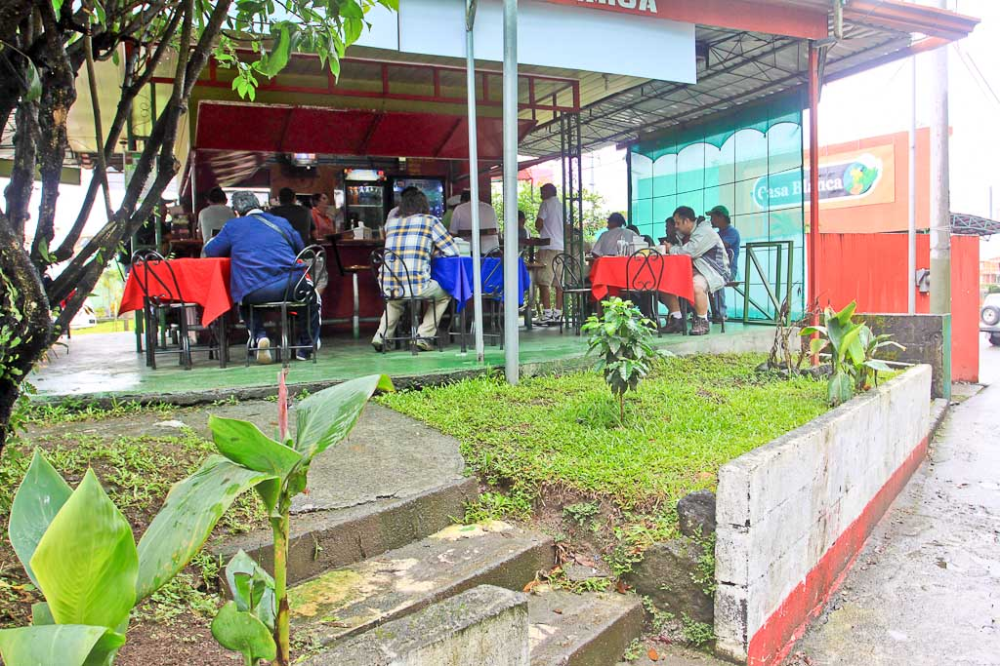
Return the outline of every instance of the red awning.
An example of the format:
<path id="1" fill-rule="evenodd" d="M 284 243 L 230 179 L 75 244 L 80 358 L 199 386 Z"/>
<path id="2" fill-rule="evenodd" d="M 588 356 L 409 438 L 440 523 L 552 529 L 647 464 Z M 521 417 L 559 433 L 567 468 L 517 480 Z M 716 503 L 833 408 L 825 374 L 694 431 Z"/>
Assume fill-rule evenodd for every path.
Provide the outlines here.
<path id="1" fill-rule="evenodd" d="M 351 156 L 462 159 L 468 159 L 468 123 L 466 115 L 379 111 L 218 102 L 203 102 L 199 105 L 194 145 L 194 150 L 224 150 L 269 153 L 310 153 Z M 485 161 L 502 160 L 502 119 L 478 117 L 478 156 Z M 523 139 L 535 126 L 535 120 L 523 119 L 519 121 L 519 139 Z"/>

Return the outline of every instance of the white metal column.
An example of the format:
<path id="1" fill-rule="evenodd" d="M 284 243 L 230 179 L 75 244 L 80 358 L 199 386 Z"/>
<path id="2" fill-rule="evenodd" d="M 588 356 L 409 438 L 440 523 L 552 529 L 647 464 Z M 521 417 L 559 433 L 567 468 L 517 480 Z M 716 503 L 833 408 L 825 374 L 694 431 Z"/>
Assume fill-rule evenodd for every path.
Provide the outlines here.
<path id="1" fill-rule="evenodd" d="M 518 279 L 518 203 L 517 199 L 518 103 L 517 30 L 517 0 L 504 0 L 503 97 L 503 186 L 504 208 L 504 313 L 505 377 L 510 384 L 517 384 L 519 380 Z"/>
<path id="2" fill-rule="evenodd" d="M 474 28 L 477 0 L 467 0 L 466 5 L 467 16 L 466 29 L 468 122 L 469 130 L 469 169 L 472 223 L 472 252 L 475 349 L 478 363 L 484 361 L 484 352 L 481 269 L 481 250 L 480 227 L 477 116 L 476 87 L 474 52 Z"/>

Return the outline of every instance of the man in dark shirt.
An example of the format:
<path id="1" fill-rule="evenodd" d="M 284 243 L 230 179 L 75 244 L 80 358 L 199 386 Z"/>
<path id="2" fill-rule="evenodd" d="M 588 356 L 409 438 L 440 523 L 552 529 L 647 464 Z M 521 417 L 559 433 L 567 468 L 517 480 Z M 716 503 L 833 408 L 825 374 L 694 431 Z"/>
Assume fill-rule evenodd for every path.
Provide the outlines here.
<path id="1" fill-rule="evenodd" d="M 274 215 L 285 219 L 299 235 L 305 247 L 310 244 L 311 232 L 313 223 L 311 211 L 297 202 L 295 192 L 290 188 L 286 187 L 280 189 L 278 193 L 279 205 L 269 211 Z"/>
<path id="2" fill-rule="evenodd" d="M 250 322 L 249 305 L 288 300 L 301 300 L 317 298 L 310 284 L 299 280 L 306 267 L 295 260 L 303 248 L 302 239 L 285 219 L 262 211 L 255 193 L 243 191 L 232 194 L 231 204 L 238 217 L 226 223 L 221 232 L 205 245 L 204 252 L 207 257 L 231 257 L 230 284 L 232 300 L 240 304 L 244 321 Z M 305 345 L 310 343 L 308 331 L 312 331 L 314 341 L 319 339 L 320 325 L 319 303 L 295 314 L 300 335 L 299 344 Z M 270 342 L 266 334 L 262 318 L 253 316 L 253 339 L 259 348 L 258 363 L 271 363 Z M 295 356 L 299 360 L 308 360 L 309 354 L 301 351 Z M 298 293 L 285 293 L 290 289 L 295 290 L 298 285 Z M 306 321 L 307 311 L 311 316 L 311 321 Z"/>

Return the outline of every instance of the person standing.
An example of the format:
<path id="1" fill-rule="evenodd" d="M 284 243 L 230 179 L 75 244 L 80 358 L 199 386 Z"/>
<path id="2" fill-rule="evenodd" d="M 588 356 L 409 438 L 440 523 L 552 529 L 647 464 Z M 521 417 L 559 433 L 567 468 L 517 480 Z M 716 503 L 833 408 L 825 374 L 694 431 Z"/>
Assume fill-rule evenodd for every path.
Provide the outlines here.
<path id="1" fill-rule="evenodd" d="M 231 257 L 230 286 L 233 301 L 239 303 L 244 322 L 250 322 L 250 305 L 290 299 L 312 301 L 311 306 L 297 311 L 295 316 L 301 345 L 318 342 L 320 331 L 320 308 L 316 291 L 305 281 L 299 281 L 305 266 L 296 262 L 297 256 L 304 248 L 301 238 L 285 219 L 262 211 L 260 203 L 253 192 L 241 191 L 233 194 L 232 201 L 237 217 L 227 222 L 222 231 L 207 243 L 204 250 L 207 257 Z M 257 359 L 259 363 L 266 364 L 271 362 L 270 342 L 261 317 L 253 317 L 253 330 L 248 332 L 259 349 Z M 296 360 L 307 360 L 310 354 L 301 350 L 296 353 Z M 294 293 L 286 294 L 290 285 L 298 290 Z"/>
<path id="2" fill-rule="evenodd" d="M 518 236 L 519 240 L 527 240 L 530 236 L 527 228 L 526 227 L 526 213 L 522 210 L 518 210 Z"/>
<path id="3" fill-rule="evenodd" d="M 309 210 L 298 203 L 295 192 L 290 188 L 286 187 L 280 189 L 278 195 L 279 205 L 271 209 L 271 213 L 288 221 L 301 238 L 304 246 L 309 245 L 313 223 L 313 218 Z"/>
<path id="4" fill-rule="evenodd" d="M 480 235 L 480 251 L 482 256 L 499 247 L 499 238 L 496 232 L 498 228 L 498 221 L 494 208 L 488 203 L 482 201 L 478 203 L 479 212 L 480 230 L 493 230 L 494 234 Z M 472 205 L 470 192 L 466 189 L 460 196 L 461 202 L 454 210 L 448 230 L 452 236 L 468 236 L 471 240 L 472 222 Z"/>
<path id="5" fill-rule="evenodd" d="M 622 214 L 616 212 L 609 216 L 607 222 L 607 230 L 600 235 L 590 254 L 596 257 L 605 256 L 619 256 L 618 241 L 626 241 L 630 246 L 638 235 L 626 226 L 626 220 Z"/>
<path id="6" fill-rule="evenodd" d="M 327 236 L 331 235 L 337 232 L 335 221 L 329 214 L 329 205 L 330 203 L 328 195 L 324 193 L 316 193 L 311 196 L 313 225 L 313 237 L 319 240 L 325 240 Z"/>
<path id="7" fill-rule="evenodd" d="M 564 251 L 564 242 L 565 234 L 563 206 L 557 195 L 556 187 L 550 183 L 546 183 L 540 189 L 542 200 L 535 222 L 536 229 L 542 238 L 548 240 L 548 244 L 542 247 L 539 253 L 538 260 L 541 265 L 537 275 L 537 282 L 543 309 L 542 317 L 535 322 L 540 325 L 556 325 L 561 321 L 562 315 L 561 305 L 562 299 L 561 276 L 556 275 L 553 266 L 555 258 Z M 555 292 L 555 306 L 552 300 L 553 288 Z"/>
<path id="8" fill-rule="evenodd" d="M 710 228 L 710 224 L 704 220 L 698 222 L 694 210 L 686 206 L 680 206 L 674 213 L 676 228 L 682 242 L 678 244 L 665 243 L 669 255 L 686 255 L 691 257 L 693 266 L 694 308 L 696 315 L 689 335 L 698 336 L 708 334 L 710 328 L 707 316 L 709 301 L 709 295 L 724 287 L 729 271 L 728 259 L 722 239 Z M 678 297 L 674 295 L 665 295 L 663 299 L 669 310 L 668 323 L 664 332 L 671 333 L 683 332 L 685 325 L 683 321 Z"/>
<path id="9" fill-rule="evenodd" d="M 236 217 L 235 213 L 227 204 L 227 195 L 221 187 L 214 187 L 208 194 L 207 199 L 209 204 L 199 212 L 198 219 L 199 228 L 203 243 L 207 243 L 216 234 L 221 230 L 227 221 Z"/>
<path id="10" fill-rule="evenodd" d="M 433 256 L 459 256 L 458 247 L 439 219 L 431 215 L 426 195 L 417 188 L 407 188 L 402 192 L 398 215 L 387 220 L 385 243 L 386 257 L 380 278 L 380 286 L 386 299 L 386 306 L 378 328 L 371 342 L 374 349 L 381 353 L 388 337 L 393 337 L 398 322 L 404 311 L 410 287 L 418 297 L 432 300 L 418 329 L 417 349 L 431 352 L 434 348 L 431 342 L 437 335 L 437 328 L 452 298 L 431 276 L 431 263 Z M 410 285 L 401 283 L 398 277 L 409 275 Z"/>

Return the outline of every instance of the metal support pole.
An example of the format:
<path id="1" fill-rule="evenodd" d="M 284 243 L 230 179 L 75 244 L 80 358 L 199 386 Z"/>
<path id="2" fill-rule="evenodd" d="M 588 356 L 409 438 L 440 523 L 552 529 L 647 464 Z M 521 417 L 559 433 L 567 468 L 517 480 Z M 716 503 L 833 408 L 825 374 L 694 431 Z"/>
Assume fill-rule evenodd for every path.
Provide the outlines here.
<path id="1" fill-rule="evenodd" d="M 909 141 L 909 204 L 907 277 L 906 281 L 907 291 L 908 314 L 914 315 L 916 311 L 916 287 L 915 283 L 916 271 L 916 189 L 917 131 L 917 63 L 915 55 L 911 60 L 911 72 L 912 76 L 911 91 L 911 123 Z"/>
<path id="2" fill-rule="evenodd" d="M 466 29 L 468 122 L 469 132 L 469 169 L 472 223 L 472 256 L 475 347 L 477 362 L 484 362 L 484 347 L 481 270 L 481 248 L 480 229 L 477 112 L 474 50 L 474 27 L 476 11 L 476 0 L 466 0 L 467 19 Z"/>
<path id="3" fill-rule="evenodd" d="M 519 382 L 518 279 L 518 205 L 517 201 L 518 99 L 517 34 L 517 0 L 504 0 L 504 22 L 503 37 L 504 41 L 503 80 L 503 186 L 504 208 L 504 313 L 505 373 L 507 381 L 513 385 Z"/>
<path id="4" fill-rule="evenodd" d="M 941 47 L 926 56 L 930 62 L 932 89 L 930 132 L 931 136 L 930 145 L 931 178 L 930 191 L 930 312 L 936 314 L 951 314 L 951 248 L 950 239 L 951 229 L 949 159 L 948 64 L 947 47 Z M 938 0 L 937 6 L 947 8 L 946 0 Z"/>
<path id="5" fill-rule="evenodd" d="M 818 305 L 818 266 L 820 223 L 818 110 L 820 91 L 819 68 L 819 52 L 814 44 L 810 44 L 809 55 L 809 79 L 810 131 L 809 141 L 810 221 L 808 275 L 809 308 Z M 818 355 L 812 354 L 812 365 L 817 365 L 819 360 Z M 818 312 L 814 312 L 814 324 L 818 324 Z"/>

